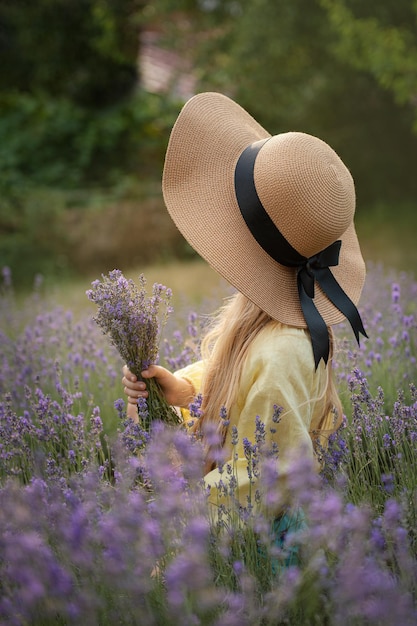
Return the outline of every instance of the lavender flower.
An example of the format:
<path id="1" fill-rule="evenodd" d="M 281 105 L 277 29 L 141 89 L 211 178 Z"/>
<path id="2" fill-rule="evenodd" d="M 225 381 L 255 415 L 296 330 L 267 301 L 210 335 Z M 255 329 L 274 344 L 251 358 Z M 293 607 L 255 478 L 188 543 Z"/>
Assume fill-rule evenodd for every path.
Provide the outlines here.
<path id="1" fill-rule="evenodd" d="M 154 284 L 151 298 L 146 295 L 146 281 L 143 275 L 139 276 L 140 286 L 139 290 L 133 281 L 125 278 L 120 270 L 114 270 L 107 276 L 103 276 L 101 281 L 97 280 L 92 283 L 92 289 L 87 291 L 88 298 L 98 305 L 98 314 L 93 318 L 105 334 L 109 336 L 112 343 L 117 349 L 131 371 L 140 379 L 142 371 L 158 361 L 158 353 L 161 330 L 172 310 L 170 306 L 171 290 L 160 284 Z M 147 384 L 149 394 L 147 402 L 148 408 L 147 421 L 142 424 L 149 431 L 151 421 L 156 419 L 175 424 L 180 423 L 180 418 L 176 411 L 166 402 L 163 394 L 156 380 L 150 379 Z"/>
<path id="2" fill-rule="evenodd" d="M 0 343 L 0 622 L 7 624 L 159 624 L 181 623 L 214 626 L 309 624 L 389 626 L 395 623 L 407 626 L 417 623 L 417 469 L 416 310 L 417 284 L 408 275 L 384 275 L 375 267 L 368 274 L 363 315 L 371 338 L 358 349 L 344 338 L 344 324 L 337 329 L 338 348 L 333 361 L 346 416 L 340 430 L 331 436 L 320 480 L 305 457 L 293 459 L 282 491 L 276 450 L 265 454 L 270 435 L 254 414 L 255 435 L 252 441 L 239 442 L 236 427 L 231 428 L 232 444 L 246 450 L 250 475 L 258 478 L 244 508 L 238 501 L 233 459 L 223 467 L 221 488 L 228 503 L 218 506 L 218 519 L 213 522 L 206 505 L 207 491 L 202 482 L 201 441 L 190 439 L 185 432 L 152 421 L 149 432 L 125 417 L 125 402 L 117 399 L 117 353 L 92 320 L 58 308 L 49 311 L 42 297 L 16 300 L 9 291 L 7 271 L 0 300 L 1 328 Z M 301 507 L 308 525 L 291 539 L 300 550 L 300 563 L 273 574 L 272 560 L 285 561 L 285 549 L 272 544 L 271 519 L 259 506 L 258 484 L 263 503 L 272 512 L 286 506 Z M 184 316 L 182 331 L 173 331 L 164 360 L 182 365 L 197 356 L 196 315 Z M 193 405 L 194 420 L 200 416 L 200 397 Z M 141 402 L 138 407 L 144 422 L 149 408 Z M 282 419 L 276 406 L 274 421 Z"/>

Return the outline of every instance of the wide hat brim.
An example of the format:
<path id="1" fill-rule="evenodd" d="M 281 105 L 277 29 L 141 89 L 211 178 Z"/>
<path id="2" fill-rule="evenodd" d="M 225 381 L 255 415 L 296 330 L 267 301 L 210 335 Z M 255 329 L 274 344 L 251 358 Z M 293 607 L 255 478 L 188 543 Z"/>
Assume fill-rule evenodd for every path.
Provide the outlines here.
<path id="1" fill-rule="evenodd" d="M 176 226 L 190 244 L 221 276 L 274 319 L 286 324 L 304 328 L 307 326 L 300 304 L 295 269 L 284 266 L 272 259 L 255 240 L 242 217 L 235 194 L 234 175 L 237 160 L 244 149 L 253 142 L 270 137 L 269 133 L 241 107 L 229 98 L 219 93 L 201 93 L 190 99 L 183 107 L 172 130 L 167 150 L 163 175 L 163 195 L 168 210 Z M 330 269 L 342 288 L 355 305 L 359 301 L 365 278 L 365 266 L 352 220 L 339 238 L 342 242 L 338 265 Z M 320 288 L 316 286 L 314 302 L 327 326 L 343 321 L 344 315 L 330 301 Z"/>

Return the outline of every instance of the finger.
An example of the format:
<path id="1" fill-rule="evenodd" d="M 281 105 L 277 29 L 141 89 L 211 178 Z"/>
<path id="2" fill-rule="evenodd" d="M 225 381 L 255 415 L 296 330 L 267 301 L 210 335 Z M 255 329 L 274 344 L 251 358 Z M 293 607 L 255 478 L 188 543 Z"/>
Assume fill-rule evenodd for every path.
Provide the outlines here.
<path id="1" fill-rule="evenodd" d="M 145 378 L 150 378 L 159 376 L 160 378 L 162 371 L 163 373 L 163 368 L 152 364 L 148 368 L 141 372 L 141 375 Z"/>
<path id="2" fill-rule="evenodd" d="M 128 396 L 128 397 L 127 401 L 129 405 L 130 404 L 137 406 L 138 402 L 138 398 Z"/>
<path id="3" fill-rule="evenodd" d="M 141 392 L 143 393 L 132 395 L 127 395 L 127 399 L 128 403 L 137 405 L 139 398 L 141 398 L 146 399 L 148 396 L 148 392 Z"/>
<path id="4" fill-rule="evenodd" d="M 127 366 L 128 365 L 124 365 L 122 369 L 122 371 L 124 375 L 124 377 L 132 382 L 136 382 L 137 381 L 137 377 L 131 372 Z"/>
<path id="5" fill-rule="evenodd" d="M 130 389 L 138 391 L 145 390 L 146 388 L 146 384 L 142 381 L 131 381 L 129 378 L 123 377 L 122 382 L 123 385 Z"/>
<path id="6" fill-rule="evenodd" d="M 132 388 L 125 386 L 124 389 L 124 393 L 129 397 L 136 399 L 140 397 L 148 397 L 148 393 L 146 389 L 147 388 L 140 389 L 140 390 Z"/>

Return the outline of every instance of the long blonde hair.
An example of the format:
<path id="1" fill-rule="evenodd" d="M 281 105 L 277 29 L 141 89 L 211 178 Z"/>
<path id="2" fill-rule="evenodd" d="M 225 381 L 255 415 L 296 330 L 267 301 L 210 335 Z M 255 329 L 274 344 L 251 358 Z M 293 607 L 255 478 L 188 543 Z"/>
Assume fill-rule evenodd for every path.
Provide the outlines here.
<path id="1" fill-rule="evenodd" d="M 217 430 L 220 446 L 223 445 L 227 429 L 221 415 L 223 408 L 228 412 L 236 400 L 241 376 L 247 353 L 252 342 L 261 330 L 267 325 L 281 325 L 239 292 L 227 300 L 225 304 L 215 315 L 208 331 L 202 341 L 201 352 L 206 365 L 202 389 L 202 417 L 195 423 L 194 430 L 204 439 L 204 433 L 208 425 Z M 328 416 L 331 413 L 339 417 L 333 421 L 332 431 L 341 424 L 342 409 L 331 372 L 332 367 L 328 367 L 328 380 L 326 390 L 325 410 L 319 428 L 328 430 L 330 425 Z M 212 445 L 206 444 L 206 472 L 214 466 L 215 451 Z M 332 356 L 334 341 L 332 332 L 330 332 L 331 345 L 330 350 L 330 360 Z M 317 440 L 317 429 L 314 436 Z"/>

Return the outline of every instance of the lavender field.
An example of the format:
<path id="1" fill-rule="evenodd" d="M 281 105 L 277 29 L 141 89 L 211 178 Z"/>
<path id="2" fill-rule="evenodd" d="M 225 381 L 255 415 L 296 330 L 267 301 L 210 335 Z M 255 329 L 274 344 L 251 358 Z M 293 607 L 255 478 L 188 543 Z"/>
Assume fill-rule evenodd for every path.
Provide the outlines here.
<path id="1" fill-rule="evenodd" d="M 218 520 L 209 519 L 202 482 L 201 449 L 181 430 L 156 423 L 150 435 L 126 418 L 121 379 L 122 360 L 90 316 L 52 306 L 37 286 L 23 301 L 14 295 L 11 274 L 4 268 L 0 307 L 0 623 L 7 625 L 121 625 L 300 626 L 415 625 L 417 618 L 417 284 L 411 276 L 374 267 L 369 270 L 360 309 L 369 338 L 358 348 L 344 324 L 337 328 L 336 376 L 346 416 L 343 426 L 330 442 L 319 477 L 304 459 L 295 459 L 289 487 L 294 501 L 302 505 L 307 524 L 292 540 L 300 547 L 300 566 L 287 566 L 287 548 L 273 545 L 270 525 L 257 510 L 255 493 L 245 509 L 234 507 L 234 492 L 229 493 L 230 509 L 221 511 Z M 205 317 L 186 304 L 169 319 L 160 348 L 160 362 L 174 370 L 198 358 L 198 336 Z M 267 458 L 262 465 L 262 488 L 278 503 L 280 496 L 267 487 L 276 480 L 274 458 Z M 248 471 L 258 472 L 262 428 L 248 449 Z"/>

